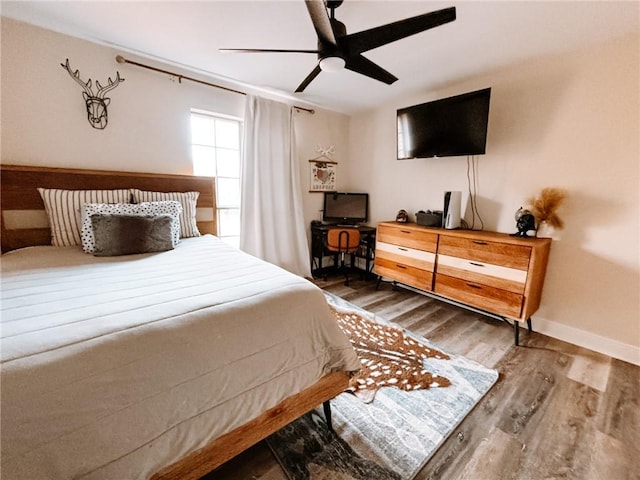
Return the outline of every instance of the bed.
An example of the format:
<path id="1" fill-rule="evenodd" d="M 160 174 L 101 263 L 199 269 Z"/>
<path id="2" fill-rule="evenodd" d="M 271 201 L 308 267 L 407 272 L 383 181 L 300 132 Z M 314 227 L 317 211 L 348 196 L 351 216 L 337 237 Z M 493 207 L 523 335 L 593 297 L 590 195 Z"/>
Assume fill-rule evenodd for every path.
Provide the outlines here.
<path id="1" fill-rule="evenodd" d="M 1 465 L 3 478 L 198 478 L 306 412 L 346 389 L 350 373 L 360 365 L 348 341 L 334 322 L 322 292 L 310 282 L 232 248 L 215 237 L 215 197 L 212 178 L 171 175 L 122 173 L 3 165 L 2 170 L 2 251 L 2 262 Z M 167 192 L 198 191 L 197 224 L 202 236 L 182 239 L 175 249 L 157 253 L 98 257 L 84 253 L 78 246 L 50 246 L 51 233 L 37 187 L 75 189 L 133 188 Z"/>

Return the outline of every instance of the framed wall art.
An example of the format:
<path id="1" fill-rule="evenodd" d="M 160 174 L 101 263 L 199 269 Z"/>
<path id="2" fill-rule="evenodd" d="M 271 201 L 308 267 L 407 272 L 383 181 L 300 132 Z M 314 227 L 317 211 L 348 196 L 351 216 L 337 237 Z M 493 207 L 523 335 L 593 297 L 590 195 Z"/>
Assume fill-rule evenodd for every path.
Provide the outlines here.
<path id="1" fill-rule="evenodd" d="M 336 191 L 336 169 L 337 161 L 315 159 L 313 160 L 309 160 L 310 168 L 310 192 L 317 192 Z"/>

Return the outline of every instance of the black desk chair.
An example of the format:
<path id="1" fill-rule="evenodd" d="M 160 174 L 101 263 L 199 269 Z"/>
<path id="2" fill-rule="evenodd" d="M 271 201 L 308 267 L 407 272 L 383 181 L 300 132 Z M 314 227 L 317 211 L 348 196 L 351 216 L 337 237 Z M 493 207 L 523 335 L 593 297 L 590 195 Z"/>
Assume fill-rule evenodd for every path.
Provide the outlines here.
<path id="1" fill-rule="evenodd" d="M 348 271 L 345 265 L 345 256 L 350 253 L 351 259 L 350 267 L 353 267 L 354 255 L 359 249 L 360 241 L 360 231 L 356 228 L 336 227 L 334 228 L 330 228 L 327 233 L 327 249 L 340 255 L 340 264 L 339 269 L 342 270 L 345 276 L 345 285 L 349 285 Z"/>

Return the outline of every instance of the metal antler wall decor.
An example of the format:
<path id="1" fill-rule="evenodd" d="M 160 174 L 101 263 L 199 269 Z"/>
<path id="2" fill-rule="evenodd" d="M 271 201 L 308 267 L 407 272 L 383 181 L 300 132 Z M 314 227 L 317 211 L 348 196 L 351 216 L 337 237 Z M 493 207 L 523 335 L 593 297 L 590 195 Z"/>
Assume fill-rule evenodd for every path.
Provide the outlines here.
<path id="1" fill-rule="evenodd" d="M 119 73 L 117 70 L 115 82 L 109 76 L 107 85 L 103 87 L 97 80 L 96 83 L 98 90 L 96 94 L 93 94 L 91 78 L 86 83 L 80 79 L 80 75 L 78 70 L 72 71 L 69 63 L 69 59 L 66 59 L 66 63 L 61 65 L 77 83 L 81 85 L 84 90 L 83 94 L 86 104 L 88 120 L 92 127 L 98 129 L 104 129 L 108 123 L 107 108 L 110 102 L 110 98 L 104 96 L 106 93 L 115 88 L 126 79 L 120 77 Z"/>

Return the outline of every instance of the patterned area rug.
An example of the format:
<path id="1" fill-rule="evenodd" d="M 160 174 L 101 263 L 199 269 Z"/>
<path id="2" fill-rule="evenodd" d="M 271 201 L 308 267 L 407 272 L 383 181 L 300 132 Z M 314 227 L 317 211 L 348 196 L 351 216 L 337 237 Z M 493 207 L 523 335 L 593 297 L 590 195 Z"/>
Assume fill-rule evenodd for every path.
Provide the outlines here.
<path id="1" fill-rule="evenodd" d="M 351 393 L 343 393 L 331 401 L 334 430 L 338 436 L 328 433 L 321 409 L 311 412 L 269 437 L 267 442 L 290 480 L 412 480 L 437 449 L 497 380 L 498 373 L 466 358 L 448 353 L 423 338 L 404 330 L 406 335 L 430 350 L 444 353 L 444 355 L 421 356 L 424 370 L 434 377 L 447 379 L 450 385 L 445 387 L 419 389 L 408 391 L 389 386 L 380 387 L 371 403 L 365 403 Z M 326 292 L 328 303 L 339 312 L 356 314 L 384 326 L 390 326 L 389 322 Z"/>

